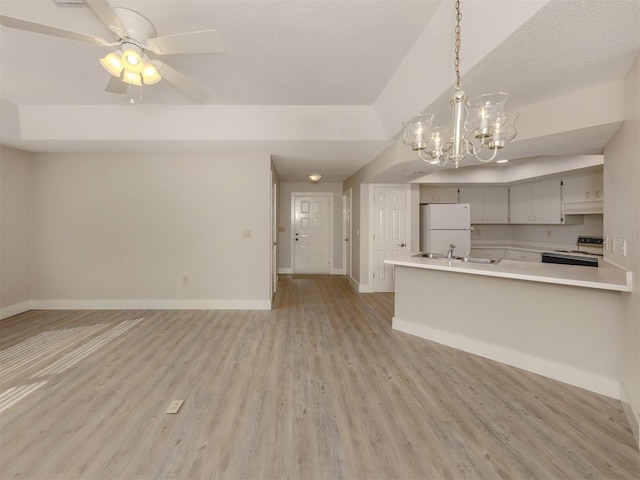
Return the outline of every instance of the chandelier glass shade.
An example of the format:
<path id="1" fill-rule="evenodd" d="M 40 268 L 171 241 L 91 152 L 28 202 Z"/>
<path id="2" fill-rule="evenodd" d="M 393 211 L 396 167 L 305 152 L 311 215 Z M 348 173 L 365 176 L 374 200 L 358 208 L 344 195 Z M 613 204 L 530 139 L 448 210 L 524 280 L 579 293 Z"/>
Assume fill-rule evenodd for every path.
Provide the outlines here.
<path id="1" fill-rule="evenodd" d="M 128 44 L 124 51 L 120 49 L 110 53 L 100 60 L 101 65 L 112 75 L 120 78 L 125 82 L 133 85 L 140 86 L 143 84 L 150 85 L 160 82 L 161 78 L 156 68 L 143 53 L 141 48 L 133 44 Z"/>
<path id="2" fill-rule="evenodd" d="M 482 95 L 469 101 L 460 81 L 459 61 L 461 22 L 460 4 L 459 0 L 456 3 L 457 23 L 455 33 L 455 70 L 457 79 L 454 94 L 449 102 L 453 108 L 453 123 L 451 128 L 434 126 L 434 114 L 427 113 L 419 114 L 404 124 L 403 142 L 417 152 L 420 159 L 431 164 L 443 167 L 451 160 L 457 169 L 464 157 L 471 156 L 482 162 L 489 162 L 496 158 L 497 152 L 517 136 L 515 124 L 519 113 L 505 110 L 508 94 L 503 92 Z M 483 151 L 488 151 L 488 155 L 480 155 Z"/>

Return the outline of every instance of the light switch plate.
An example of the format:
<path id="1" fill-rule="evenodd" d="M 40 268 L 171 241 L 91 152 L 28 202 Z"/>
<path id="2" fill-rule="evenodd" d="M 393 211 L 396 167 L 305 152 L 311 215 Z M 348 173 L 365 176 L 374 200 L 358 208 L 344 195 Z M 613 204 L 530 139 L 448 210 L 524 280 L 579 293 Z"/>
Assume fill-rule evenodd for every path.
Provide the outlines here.
<path id="1" fill-rule="evenodd" d="M 183 404 L 184 400 L 174 400 L 169 406 L 166 411 L 165 413 L 168 414 L 176 414 L 179 410 Z"/>

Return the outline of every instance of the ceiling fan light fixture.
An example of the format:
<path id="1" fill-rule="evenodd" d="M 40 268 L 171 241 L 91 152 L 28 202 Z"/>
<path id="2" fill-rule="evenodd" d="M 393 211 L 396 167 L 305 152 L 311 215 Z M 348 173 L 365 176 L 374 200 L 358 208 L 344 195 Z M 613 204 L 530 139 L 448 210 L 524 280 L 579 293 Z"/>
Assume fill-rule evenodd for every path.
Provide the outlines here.
<path id="1" fill-rule="evenodd" d="M 125 70 L 123 74 L 122 80 L 126 83 L 137 86 L 142 86 L 141 76 L 140 73 Z"/>
<path id="2" fill-rule="evenodd" d="M 143 67 L 141 74 L 143 80 L 146 85 L 151 85 L 159 82 L 162 78 L 153 64 L 149 62 L 144 62 Z"/>
<path id="3" fill-rule="evenodd" d="M 118 77 L 120 76 L 124 68 L 122 61 L 122 52 L 119 50 L 112 52 L 100 59 L 101 65 L 112 75 Z"/>
<path id="4" fill-rule="evenodd" d="M 137 73 L 141 72 L 143 68 L 143 61 L 140 53 L 133 48 L 129 47 L 124 52 L 122 56 L 122 62 L 124 66 L 125 70 L 130 71 Z"/>

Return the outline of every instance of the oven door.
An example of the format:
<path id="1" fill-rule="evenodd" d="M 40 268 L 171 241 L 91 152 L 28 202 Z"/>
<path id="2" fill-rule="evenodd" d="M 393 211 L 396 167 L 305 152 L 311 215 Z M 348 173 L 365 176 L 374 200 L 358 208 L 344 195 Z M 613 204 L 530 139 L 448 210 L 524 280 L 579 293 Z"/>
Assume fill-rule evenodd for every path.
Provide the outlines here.
<path id="1" fill-rule="evenodd" d="M 597 267 L 598 265 L 598 259 L 596 256 L 592 257 L 569 255 L 565 254 L 553 253 L 542 253 L 541 258 L 543 263 L 550 263 L 570 265 Z"/>

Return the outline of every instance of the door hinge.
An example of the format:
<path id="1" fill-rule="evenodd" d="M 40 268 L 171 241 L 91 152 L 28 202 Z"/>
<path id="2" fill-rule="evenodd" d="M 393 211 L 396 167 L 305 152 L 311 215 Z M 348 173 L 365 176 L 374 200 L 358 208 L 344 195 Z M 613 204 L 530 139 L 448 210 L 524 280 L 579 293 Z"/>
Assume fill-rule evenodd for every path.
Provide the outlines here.
<path id="1" fill-rule="evenodd" d="M 372 274 L 374 279 L 375 279 L 375 273 Z"/>

